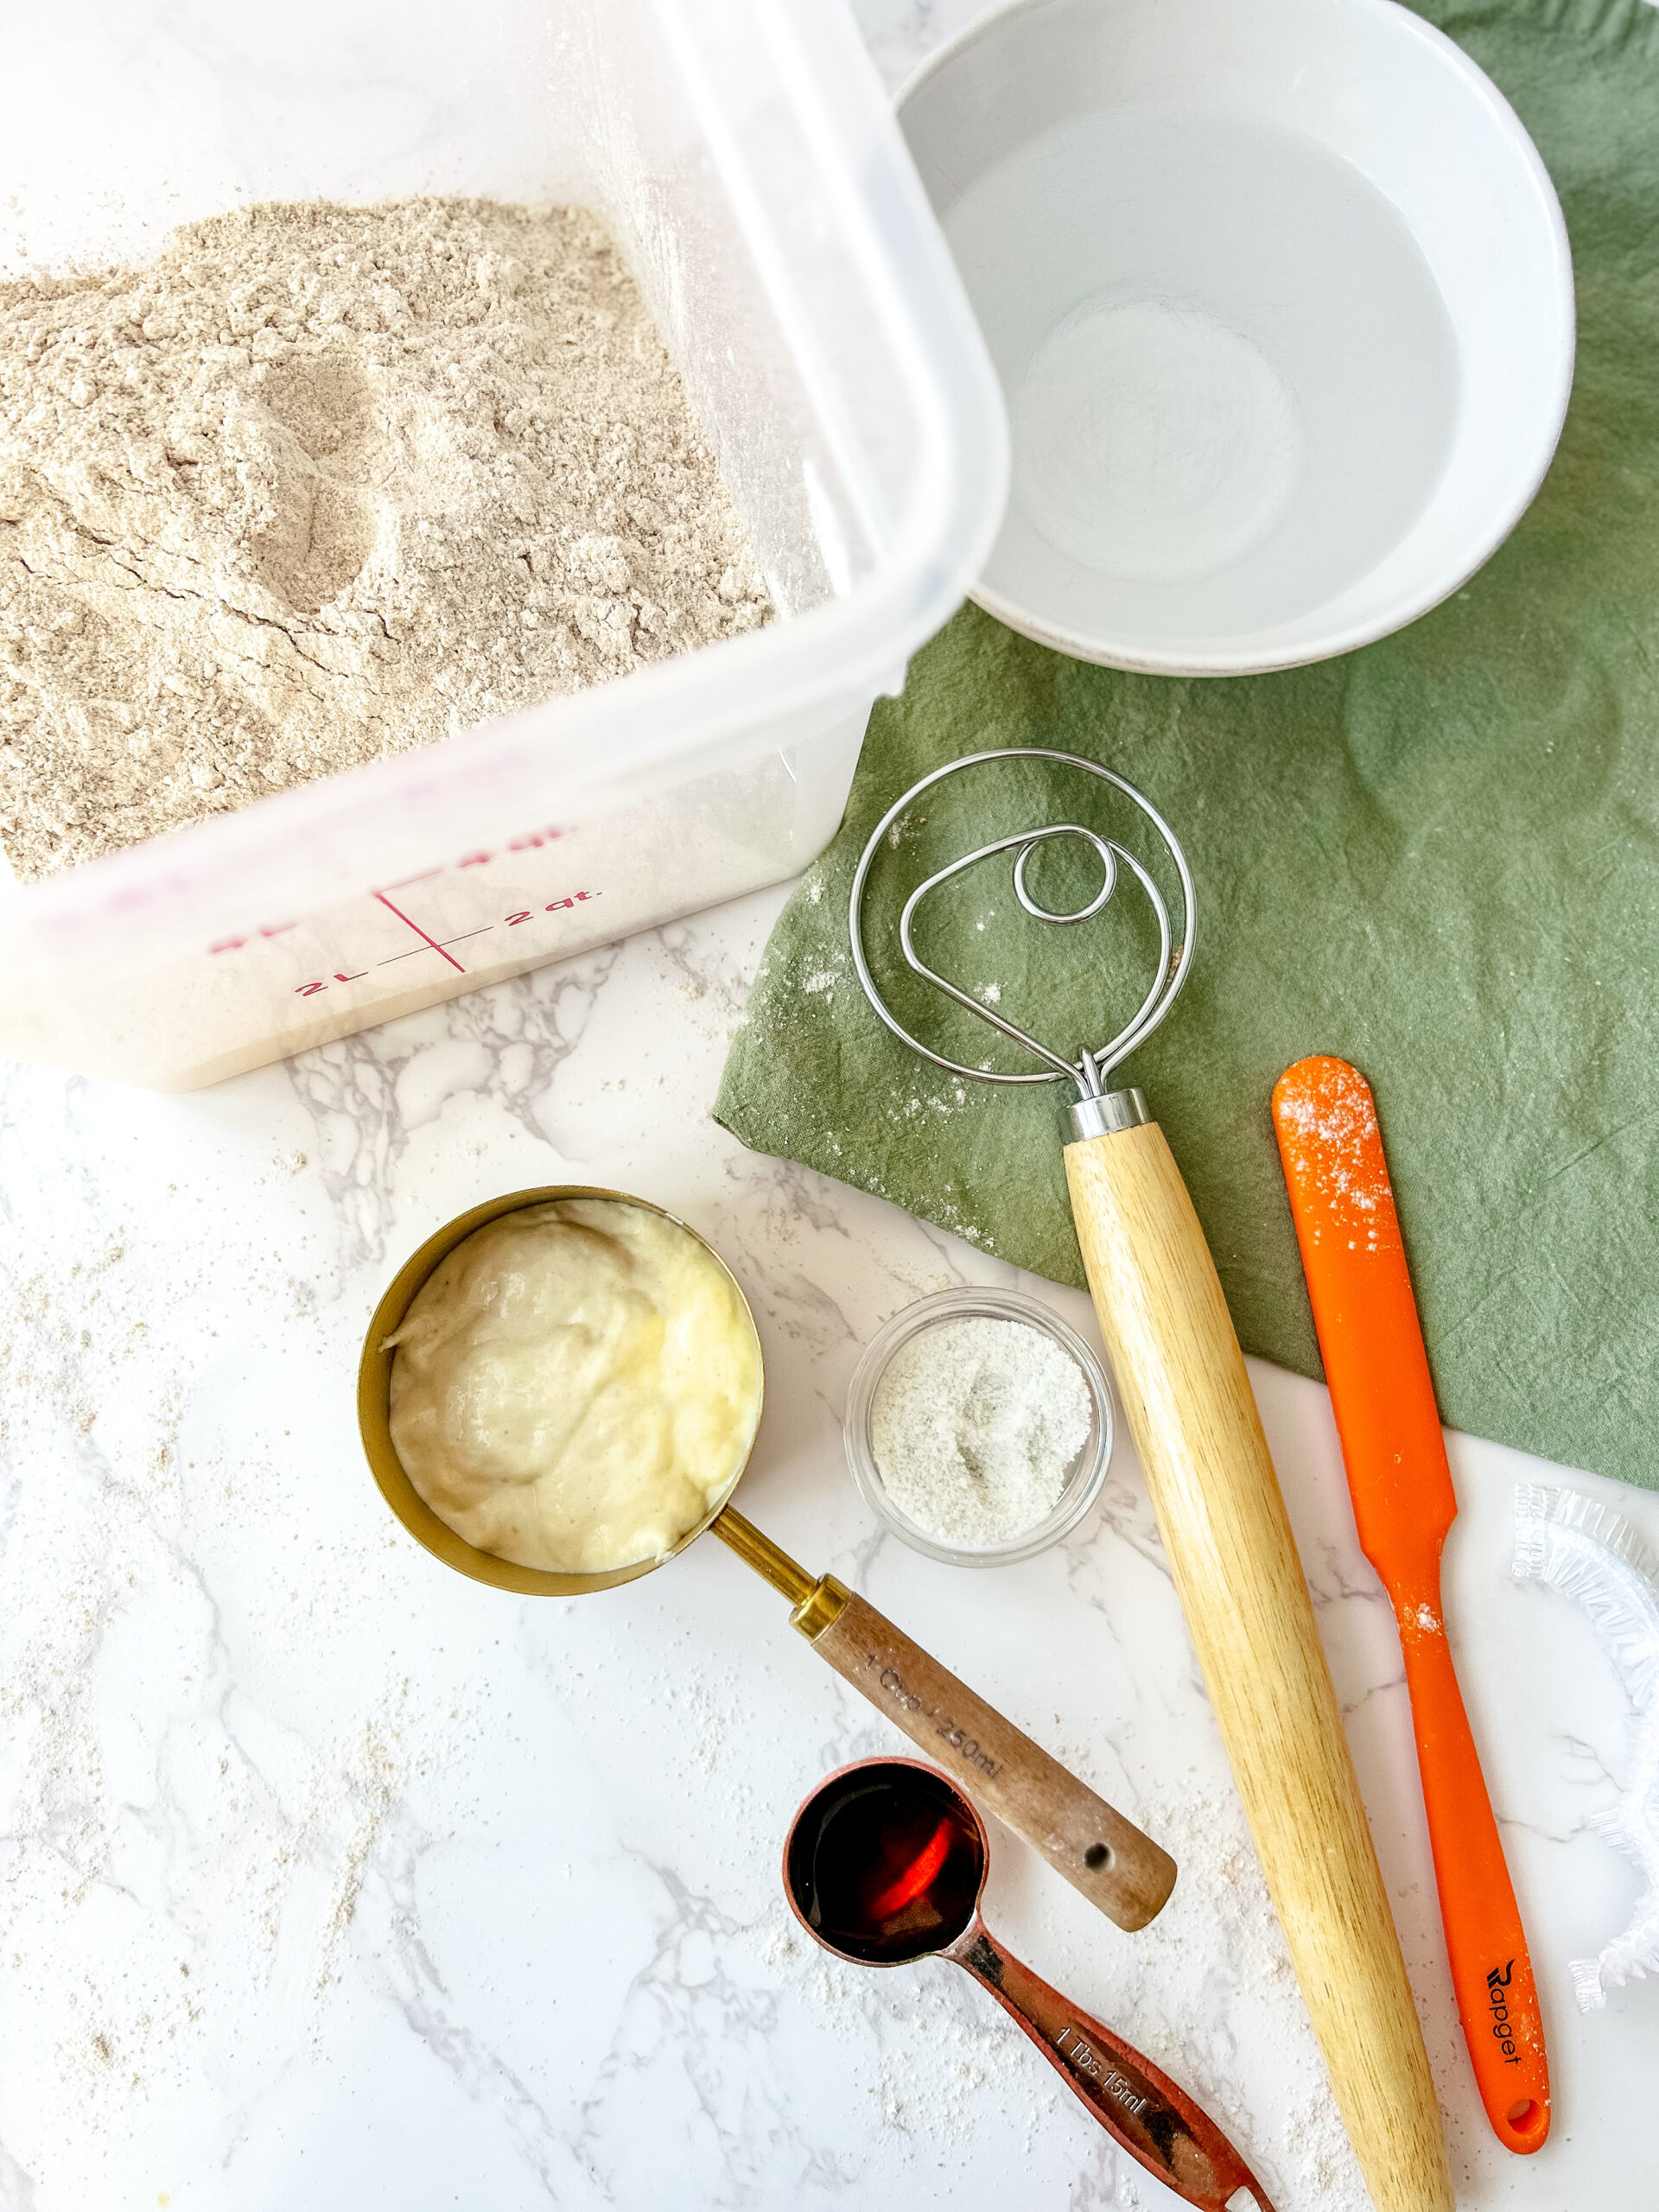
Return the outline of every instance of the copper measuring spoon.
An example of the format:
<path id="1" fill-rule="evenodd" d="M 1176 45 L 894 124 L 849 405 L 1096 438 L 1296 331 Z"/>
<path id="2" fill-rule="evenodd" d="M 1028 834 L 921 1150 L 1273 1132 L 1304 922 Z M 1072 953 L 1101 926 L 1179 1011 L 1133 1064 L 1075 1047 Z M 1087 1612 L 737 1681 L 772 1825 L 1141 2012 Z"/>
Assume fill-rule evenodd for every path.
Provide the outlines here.
<path id="1" fill-rule="evenodd" d="M 392 1511 L 421 1545 L 456 1571 L 494 1587 L 518 1593 L 571 1597 L 619 1586 L 670 1560 L 709 1529 L 790 1601 L 791 1623 L 823 1658 L 942 1765 L 974 1782 L 987 1805 L 1096 1905 L 1128 1930 L 1141 1928 L 1164 1905 L 1176 1879 L 1176 1864 L 1160 1847 L 834 1576 L 813 1577 L 728 1503 L 745 1469 L 740 1465 L 705 1517 L 664 1554 L 596 1573 L 550 1572 L 524 1567 L 474 1548 L 448 1527 L 414 1489 L 392 1444 L 389 1416 L 393 1351 L 387 1344 L 429 1277 L 466 1236 L 505 1213 L 562 1199 L 596 1199 L 639 1208 L 672 1223 L 707 1251 L 726 1274 L 752 1329 L 753 1318 L 741 1287 L 706 1240 L 665 1210 L 625 1193 L 585 1186 L 556 1186 L 518 1192 L 477 1206 L 440 1229 L 405 1262 L 380 1300 L 367 1331 L 359 1370 L 358 1413 L 363 1445 L 377 1484 Z"/>
<path id="2" fill-rule="evenodd" d="M 790 1827 L 782 1855 L 785 1892 L 798 1919 L 815 1941 L 837 1956 L 868 1966 L 895 1966 L 934 1955 L 951 1960 L 988 1989 L 1120 2145 L 1174 2193 L 1204 2212 L 1273 2212 L 1268 2196 L 1223 2132 L 1173 2082 L 1111 2031 L 1078 2009 L 1003 1948 L 986 1929 L 978 1905 L 988 1870 L 988 1840 L 976 1808 L 947 1776 L 918 1760 L 880 1758 L 856 1761 L 833 1772 L 803 1802 Z"/>

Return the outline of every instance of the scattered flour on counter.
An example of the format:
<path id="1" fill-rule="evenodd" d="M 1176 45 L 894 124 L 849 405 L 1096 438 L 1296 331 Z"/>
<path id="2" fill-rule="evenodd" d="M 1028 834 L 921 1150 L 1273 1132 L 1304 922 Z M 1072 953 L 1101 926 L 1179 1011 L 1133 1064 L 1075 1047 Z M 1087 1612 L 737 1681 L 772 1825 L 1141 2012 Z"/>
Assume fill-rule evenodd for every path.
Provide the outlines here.
<path id="1" fill-rule="evenodd" d="M 1370 2212 L 1370 2200 L 1344 2127 L 1238 1799 L 1232 1790 L 1162 1791 L 1137 1807 L 1135 1817 L 1173 1854 L 1181 1871 L 1169 1904 L 1135 1939 L 1118 1983 L 1122 2007 L 1114 2024 L 1182 2083 L 1233 2137 L 1282 2212 Z M 1270 2050 L 1277 2109 L 1240 2093 L 1240 2047 Z M 1119 2164 L 1116 2203 L 1137 2209 L 1164 2199 L 1152 2185 L 1139 2189 L 1140 2171 L 1125 2159 Z M 1086 1774 L 1090 1764 L 1077 1747 L 1056 1745 L 1062 1760 Z"/>
<path id="2" fill-rule="evenodd" d="M 1091 1408 L 1088 1385 L 1075 1360 L 1046 1332 L 1020 1321 L 974 1316 L 938 1322 L 918 1332 L 895 1352 L 877 1388 L 871 1409 L 871 1444 L 882 1483 L 891 1502 L 917 1527 L 946 1542 L 977 1548 L 1007 1541 L 1040 1524 L 1052 1512 L 1090 1433 Z"/>
<path id="3" fill-rule="evenodd" d="M 389 1874 L 412 1850 L 408 1795 L 479 1730 L 469 1702 L 412 1700 L 354 1624 L 395 1603 L 408 1572 L 375 1522 L 322 1544 L 300 1502 L 293 1445 L 201 1419 L 200 1377 L 217 1357 L 216 1325 L 236 1297 L 274 1314 L 295 1255 L 266 1260 L 243 1238 L 202 1236 L 194 1254 L 149 1229 L 111 1239 L 96 1171 L 79 1157 L 54 1163 L 63 1236 L 24 1236 L 39 1268 L 0 1279 L 0 1718 L 6 1744 L 0 1915 L 6 2046 L 73 2097 L 73 2128 L 48 2116 L 67 2171 L 126 2160 L 143 2117 L 211 2082 L 269 2082 L 271 2049 L 318 2037 L 335 1990 L 365 1951 L 388 1948 Z M 25 2173 L 39 2155 L 40 2131 L 16 2101 L 6 2146 Z M 36 1204 L 13 1131 L 8 1188 Z M 114 2202 L 120 2192 L 64 2183 L 64 2202 Z M 315 1338 L 309 1310 L 282 1324 L 289 1342 Z M 268 1669 L 291 1649 L 304 1663 Z M 11 2203 L 0 2152 L 0 2203 Z"/>
<path id="4" fill-rule="evenodd" d="M 328 1777 L 328 1792 L 315 1803 L 315 1833 L 305 1840 L 313 1848 L 326 1847 L 331 1832 L 346 1831 L 332 1869 L 331 1889 L 323 1923 L 315 1984 L 318 1995 L 340 1978 L 335 1954 L 352 1923 L 382 1833 L 405 1797 L 410 1777 L 398 1730 L 379 1727 L 373 1719 L 365 1721 L 340 1770 Z M 407 1680 L 400 1687 L 397 1706 L 404 1704 Z"/>
<path id="5" fill-rule="evenodd" d="M 1141 1804 L 1135 1815 L 1176 1855 L 1181 1875 L 1168 1906 L 1127 1946 L 1090 1935 L 1076 1946 L 1056 1931 L 1023 1954 L 1051 1981 L 1177 2078 L 1236 2143 L 1282 2212 L 1370 2212 L 1370 2205 L 1236 1796 L 1204 1788 Z M 1022 2036 L 951 1967 L 930 1961 L 905 1974 L 874 1974 L 824 1954 L 779 1906 L 750 1933 L 765 1969 L 807 2004 L 836 2040 L 867 2056 L 868 2088 L 887 2126 L 931 2161 L 938 2150 L 970 2146 L 990 2110 L 1022 2117 L 1027 2147 L 1072 2117 L 1072 2095 L 1031 2057 Z M 1102 2139 L 1100 2172 L 1077 2171 L 1076 2204 L 1147 2212 L 1173 2202 L 1164 2190 Z M 1077 1745 L 1055 1745 L 1075 1772 L 1092 1765 Z"/>
<path id="6" fill-rule="evenodd" d="M 810 2003 L 816 2016 L 841 2042 L 868 2050 L 874 2066 L 868 2087 L 886 2129 L 924 2145 L 970 2145 L 988 2100 L 1024 2063 L 1025 2037 L 955 1967 L 926 1960 L 905 1974 L 877 1974 L 822 1951 L 779 1907 L 778 1917 L 754 1929 L 766 1970 Z M 1067 2090 L 1050 2085 L 1040 2072 L 1020 2101 L 1027 2146 L 1051 2122 Z"/>

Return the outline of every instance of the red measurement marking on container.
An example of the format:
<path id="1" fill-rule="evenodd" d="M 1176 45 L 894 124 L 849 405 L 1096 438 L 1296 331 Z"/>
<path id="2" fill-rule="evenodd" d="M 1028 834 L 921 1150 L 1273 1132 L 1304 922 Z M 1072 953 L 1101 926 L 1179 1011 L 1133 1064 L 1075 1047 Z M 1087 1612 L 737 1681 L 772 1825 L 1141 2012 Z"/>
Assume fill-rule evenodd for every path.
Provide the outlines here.
<path id="1" fill-rule="evenodd" d="M 376 963 L 377 967 L 392 964 L 430 949 L 436 951 L 458 972 L 465 974 L 464 965 L 448 950 L 447 947 L 492 931 L 498 925 L 516 925 L 534 918 L 535 910 L 518 910 L 504 917 L 504 925 L 488 924 L 441 941 L 434 939 L 380 891 L 372 894 L 378 902 L 418 936 L 423 942 Z M 546 903 L 541 912 L 554 912 L 568 910 L 602 895 L 601 892 L 584 889 Z M 329 988 L 329 979 L 315 979 L 295 988 L 296 995 L 314 995 Z M 331 981 L 340 983 L 361 979 L 368 971 L 348 975 L 336 971 Z"/>
<path id="2" fill-rule="evenodd" d="M 388 898 L 384 892 L 377 891 L 372 895 L 384 906 L 422 938 L 427 946 L 437 951 L 457 972 L 465 973 L 462 963 L 448 952 L 443 944 L 434 939 Z"/>
<path id="3" fill-rule="evenodd" d="M 375 964 L 381 966 L 394 964 L 402 960 L 416 956 L 428 948 L 438 950 L 461 972 L 466 972 L 462 964 L 447 952 L 448 946 L 487 932 L 496 925 L 492 923 L 442 941 L 426 940 L 425 944 L 414 946 L 397 955 L 391 956 Z"/>
<path id="4" fill-rule="evenodd" d="M 248 935 L 225 938 L 210 944 L 208 950 L 210 955 L 242 949 L 255 937 L 261 940 L 271 939 L 297 926 L 296 922 L 283 925 L 260 927 Z"/>
<path id="5" fill-rule="evenodd" d="M 432 880 L 445 874 L 450 866 L 459 868 L 486 865 L 499 855 L 489 850 L 479 849 L 456 861 L 393 882 L 372 892 L 370 895 L 389 905 L 383 893 Z M 269 940 L 300 925 L 292 921 L 283 925 L 262 926 L 238 936 L 227 937 L 211 943 L 207 950 L 210 956 L 244 949 L 255 940 Z M 550 825 L 506 840 L 500 850 L 508 854 L 539 849 L 568 834 L 557 826 Z M 303 991 L 326 987 L 321 984 L 298 987 Z M 578 899 L 598 894 L 580 893 Z M 355 980 L 336 976 L 335 981 Z M 442 941 L 445 944 L 461 941 L 457 938 Z M 435 950 L 442 946 L 429 939 Z"/>
<path id="6" fill-rule="evenodd" d="M 327 980 L 319 980 L 297 987 L 296 995 L 313 995 L 328 988 Z M 335 982 L 345 983 L 361 979 L 369 971 L 357 971 L 354 975 L 336 971 L 333 978 Z"/>

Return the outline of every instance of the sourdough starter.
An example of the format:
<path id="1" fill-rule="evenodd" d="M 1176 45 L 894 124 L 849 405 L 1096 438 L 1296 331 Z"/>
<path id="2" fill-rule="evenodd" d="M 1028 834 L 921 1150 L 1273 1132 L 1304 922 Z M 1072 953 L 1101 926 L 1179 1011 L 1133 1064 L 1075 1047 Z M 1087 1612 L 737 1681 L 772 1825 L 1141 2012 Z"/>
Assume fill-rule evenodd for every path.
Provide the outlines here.
<path id="1" fill-rule="evenodd" d="M 749 1311 L 726 1270 L 698 1238 L 669 1218 L 623 1200 L 568 1198 L 512 1211 L 472 1233 L 433 1272 L 393 1337 L 389 1430 L 410 1484 L 444 1522 L 474 1548 L 534 1569 L 596 1573 L 662 1556 L 705 1517 L 745 1466 L 760 1415 L 762 1357 Z"/>

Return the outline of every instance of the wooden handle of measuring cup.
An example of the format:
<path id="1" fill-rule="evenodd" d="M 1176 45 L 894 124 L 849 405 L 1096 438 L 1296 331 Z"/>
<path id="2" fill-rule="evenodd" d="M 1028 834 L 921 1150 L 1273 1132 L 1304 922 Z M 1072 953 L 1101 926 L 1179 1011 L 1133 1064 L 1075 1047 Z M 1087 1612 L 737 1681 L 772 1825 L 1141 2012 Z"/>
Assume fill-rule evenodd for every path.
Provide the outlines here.
<path id="1" fill-rule="evenodd" d="M 1451 2212 L 1453 2202 L 1440 2114 L 1421 2033 L 1306 1586 L 1230 1318 L 1197 1216 L 1160 1129 L 1147 1121 L 1069 1143 L 1065 1155 L 1074 1217 L 1096 1308 L 1138 1449 L 1176 1585 L 1297 1977 L 1376 2212 Z"/>
<path id="2" fill-rule="evenodd" d="M 881 1711 L 927 1755 L 968 1788 L 976 1801 L 1036 1848 L 1060 1874 L 1123 1928 L 1133 1930 L 1145 1925 L 1164 1904 L 1176 1879 L 1176 1864 L 1160 1847 L 938 1662 L 867 1602 L 826 1576 L 793 1618 L 816 1652 Z"/>

